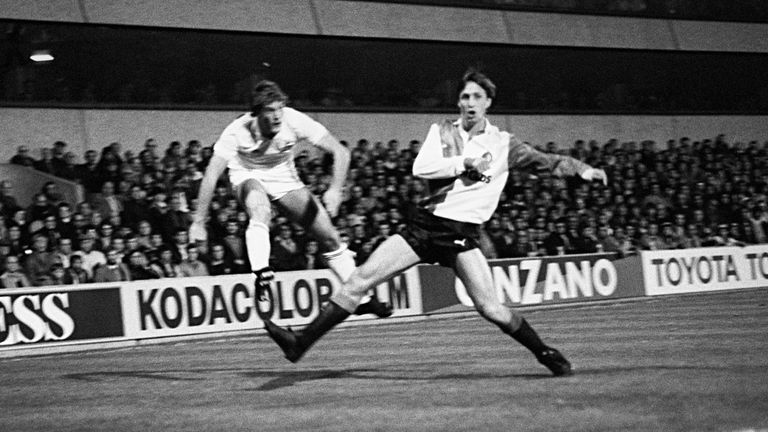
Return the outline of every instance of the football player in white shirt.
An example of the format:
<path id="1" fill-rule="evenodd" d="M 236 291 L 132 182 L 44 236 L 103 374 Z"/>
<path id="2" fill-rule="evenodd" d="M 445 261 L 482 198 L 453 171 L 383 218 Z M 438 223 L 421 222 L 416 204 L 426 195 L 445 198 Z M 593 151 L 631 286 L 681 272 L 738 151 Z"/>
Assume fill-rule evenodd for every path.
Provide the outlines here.
<path id="1" fill-rule="evenodd" d="M 271 219 L 271 203 L 275 204 L 292 220 L 304 226 L 328 252 L 324 254 L 329 267 L 342 282 L 346 281 L 355 269 L 354 254 L 341 242 L 339 234 L 331 222 L 331 216 L 336 214 L 340 205 L 350 159 L 349 151 L 322 125 L 301 112 L 286 106 L 287 96 L 275 82 L 262 81 L 254 85 L 250 113 L 241 116 L 226 127 L 213 148 L 213 155 L 205 172 L 198 195 L 198 207 L 189 231 L 190 239 L 194 241 L 208 239 L 205 223 L 218 179 L 227 168 L 234 192 L 249 214 L 249 222 L 245 234 L 246 247 L 252 271 L 256 276 L 257 295 L 264 298 L 275 275 L 269 264 L 270 250 L 269 224 Z M 302 139 L 333 154 L 334 164 L 331 183 L 323 196 L 325 208 L 301 181 L 294 164 L 294 148 Z M 371 301 L 361 304 L 355 314 L 373 313 L 383 318 L 392 314 L 392 308 L 379 302 L 373 295 Z"/>
<path id="2" fill-rule="evenodd" d="M 556 376 L 572 374 L 571 365 L 559 351 L 546 345 L 519 312 L 501 303 L 496 295 L 490 268 L 478 245 L 480 226 L 489 219 L 497 206 L 510 169 L 533 165 L 549 169 L 556 175 L 579 175 L 585 180 L 598 180 L 608 184 L 605 172 L 569 157 L 540 152 L 491 124 L 485 115 L 495 96 L 496 87 L 484 74 L 471 70 L 463 77 L 458 103 L 460 118 L 455 121 L 447 120 L 432 126 L 413 164 L 413 175 L 429 180 L 429 194 L 420 202 L 405 232 L 390 237 L 380 245 L 321 310 L 320 315 L 301 331 L 286 330 L 269 321 L 265 321 L 268 334 L 277 342 L 288 360 L 297 362 L 315 341 L 349 316 L 369 288 L 420 262 L 435 262 L 451 268 L 462 281 L 479 314 L 527 348 Z"/>

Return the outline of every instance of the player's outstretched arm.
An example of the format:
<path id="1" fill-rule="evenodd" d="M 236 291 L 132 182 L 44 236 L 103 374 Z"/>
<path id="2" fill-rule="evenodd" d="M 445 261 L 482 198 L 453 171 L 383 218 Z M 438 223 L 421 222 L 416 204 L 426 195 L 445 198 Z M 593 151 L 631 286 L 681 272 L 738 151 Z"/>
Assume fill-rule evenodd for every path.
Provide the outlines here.
<path id="1" fill-rule="evenodd" d="M 211 159 L 205 171 L 204 177 L 201 182 L 197 200 L 197 208 L 194 215 L 192 225 L 190 226 L 189 235 L 191 241 L 201 240 L 203 241 L 207 239 L 207 233 L 205 224 L 215 188 L 219 178 L 227 167 L 228 161 L 223 157 L 214 154 Z"/>
<path id="2" fill-rule="evenodd" d="M 577 175 L 588 181 L 600 181 L 607 186 L 607 176 L 604 170 L 591 167 L 591 166 L 574 158 L 562 155 L 546 153 L 537 150 L 531 146 L 522 142 L 513 135 L 510 135 L 508 162 L 510 169 L 534 166 L 547 169 L 557 176 L 566 176 Z"/>
<path id="3" fill-rule="evenodd" d="M 327 133 L 316 145 L 329 152 L 333 155 L 333 170 L 331 182 L 328 189 L 323 196 L 323 201 L 327 211 L 333 218 L 338 214 L 338 210 L 342 200 L 342 193 L 346 180 L 351 158 L 349 150 L 345 147 L 331 134 Z"/>

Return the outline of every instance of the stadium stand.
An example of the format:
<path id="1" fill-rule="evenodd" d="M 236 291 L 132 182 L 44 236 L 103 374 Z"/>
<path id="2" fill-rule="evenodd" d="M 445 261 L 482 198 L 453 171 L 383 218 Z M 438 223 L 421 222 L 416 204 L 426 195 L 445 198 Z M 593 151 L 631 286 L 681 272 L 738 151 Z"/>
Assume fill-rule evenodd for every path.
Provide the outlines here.
<path id="1" fill-rule="evenodd" d="M 624 256 L 642 250 L 765 243 L 768 226 L 768 202 L 765 179 L 768 157 L 768 142 L 730 143 L 723 135 L 699 140 L 689 138 L 671 139 L 660 149 L 655 142 L 579 141 L 564 151 L 551 141 L 541 151 L 564 152 L 606 170 L 611 178 L 608 186 L 555 178 L 543 171 L 512 172 L 503 198 L 493 218 L 485 225 L 484 253 L 491 258 L 606 252 Z M 45 175 L 58 177 L 72 172 L 74 184 L 84 185 L 95 178 L 108 187 L 88 193 L 81 201 L 61 194 L 48 183 L 35 193 L 32 204 L 21 206 L 9 179 L 4 179 L 0 197 L 0 284 L 19 283 L 18 268 L 6 269 L 7 256 L 16 257 L 30 285 L 88 282 L 103 267 L 126 273 L 125 278 L 181 277 L 184 268 L 212 265 L 209 244 L 199 244 L 194 263 L 189 263 L 187 231 L 197 192 L 211 150 L 196 142 L 173 142 L 161 153 L 150 139 L 141 153 L 121 152 L 119 144 L 106 145 L 97 159 L 84 155 L 88 162 L 73 165 L 73 157 Z M 396 141 L 371 143 L 363 138 L 351 146 L 352 156 L 346 197 L 335 222 L 361 262 L 386 237 L 402 230 L 407 206 L 421 198 L 426 184 L 410 175 L 411 165 L 420 144 L 415 140 L 402 147 Z M 245 250 L 240 242 L 247 217 L 222 177 L 207 227 L 216 250 L 215 272 L 247 272 Z M 274 267 L 283 271 L 323 267 L 317 256 L 317 243 L 299 226 L 288 223 L 285 217 L 276 213 L 272 221 Z M 313 192 L 321 195 L 327 187 L 329 161 L 304 150 L 295 160 L 301 176 Z M 35 171 L 43 168 L 42 158 L 34 162 Z"/>

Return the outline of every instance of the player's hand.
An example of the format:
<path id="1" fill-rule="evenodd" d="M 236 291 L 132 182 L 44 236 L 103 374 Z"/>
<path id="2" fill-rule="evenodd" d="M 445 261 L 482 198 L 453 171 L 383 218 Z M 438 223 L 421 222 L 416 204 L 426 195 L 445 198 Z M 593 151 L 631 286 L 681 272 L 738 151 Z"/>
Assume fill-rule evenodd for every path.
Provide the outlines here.
<path id="1" fill-rule="evenodd" d="M 338 210 L 341 204 L 342 200 L 342 190 L 335 188 L 329 188 L 323 195 L 322 199 L 326 209 L 330 216 L 334 217 L 338 214 Z"/>
<path id="2" fill-rule="evenodd" d="M 580 175 L 584 180 L 591 181 L 600 181 L 607 186 L 608 182 L 607 175 L 604 170 L 600 169 L 593 168 L 589 168 Z"/>
<path id="3" fill-rule="evenodd" d="M 207 231 L 204 222 L 194 222 L 190 225 L 189 232 L 189 238 L 191 242 L 200 241 L 207 241 Z"/>
<path id="4" fill-rule="evenodd" d="M 482 173 L 490 168 L 491 160 L 490 154 L 487 154 L 482 157 L 470 158 L 464 158 L 464 166 L 467 171 L 476 171 Z"/>

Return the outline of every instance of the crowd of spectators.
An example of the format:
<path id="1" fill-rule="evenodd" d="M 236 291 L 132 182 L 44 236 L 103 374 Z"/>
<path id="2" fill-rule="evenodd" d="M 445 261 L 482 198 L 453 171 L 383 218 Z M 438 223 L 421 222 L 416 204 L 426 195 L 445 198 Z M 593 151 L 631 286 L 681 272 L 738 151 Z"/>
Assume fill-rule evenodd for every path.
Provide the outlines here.
<path id="1" fill-rule="evenodd" d="M 85 152 L 82 164 L 63 141 L 41 149 L 39 158 L 30 156 L 27 146 L 20 146 L 10 162 L 81 183 L 87 199 L 76 203 L 65 201 L 55 182 L 47 182 L 28 207 L 19 206 L 9 179 L 2 179 L 0 191 L 0 288 L 244 273 L 250 272 L 243 234 L 248 218 L 223 176 L 216 189 L 208 225 L 208 242 L 190 243 L 188 234 L 200 181 L 213 149 L 196 141 L 171 143 L 164 151 L 150 138 L 140 152 L 123 151 L 119 143 Z M 609 252 L 624 256 L 643 250 L 765 243 L 768 226 L 768 198 L 766 194 L 768 142 L 728 143 L 723 135 L 708 140 L 671 139 L 660 149 L 655 142 L 579 141 L 564 151 L 551 141 L 540 150 L 568 154 L 607 171 L 610 184 L 586 183 L 577 178 L 557 178 L 536 169 L 512 172 L 499 206 L 483 232 L 483 252 L 490 258 Z M 345 199 L 334 222 L 361 263 L 381 241 L 405 228 L 408 209 L 425 195 L 426 182 L 411 175 L 411 166 L 421 143 L 415 140 L 403 146 L 397 141 L 371 143 L 363 138 L 350 147 L 352 156 Z M 275 211 L 272 221 L 272 266 L 279 271 L 323 268 L 318 245 L 303 229 Z M 295 159 L 302 180 L 319 196 L 328 188 L 330 161 L 325 154 L 302 150 Z"/>

